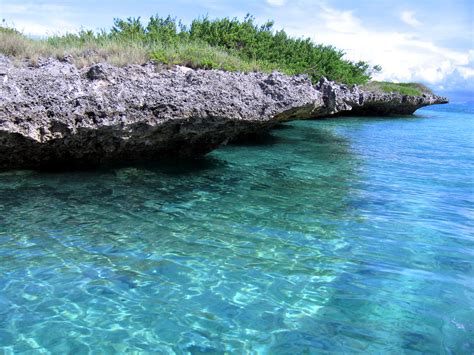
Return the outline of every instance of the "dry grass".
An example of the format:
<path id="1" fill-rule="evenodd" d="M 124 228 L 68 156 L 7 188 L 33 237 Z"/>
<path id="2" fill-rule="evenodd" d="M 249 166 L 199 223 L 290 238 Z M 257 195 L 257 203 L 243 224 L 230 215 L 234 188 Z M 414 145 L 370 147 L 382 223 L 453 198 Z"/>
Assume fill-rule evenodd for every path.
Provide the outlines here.
<path id="1" fill-rule="evenodd" d="M 277 69 L 275 65 L 271 65 L 265 62 L 253 60 L 246 60 L 237 55 L 225 50 L 213 47 L 206 43 L 197 41 L 168 44 L 157 42 L 148 43 L 141 41 L 133 41 L 121 38 L 116 38 L 105 35 L 84 33 L 77 35 L 72 34 L 63 36 L 37 40 L 31 39 L 13 29 L 0 27 L 0 52 L 14 59 L 15 64 L 26 62 L 31 65 L 36 65 L 41 57 L 49 57 L 62 59 L 68 56 L 72 58 L 75 65 L 80 68 L 99 62 L 107 62 L 116 66 L 124 66 L 130 64 L 142 64 L 150 60 L 168 65 L 182 65 L 194 68 L 219 69 L 230 71 L 263 71 L 267 72 Z"/>
<path id="2" fill-rule="evenodd" d="M 36 65 L 39 59 L 49 57 L 62 59 L 66 56 L 71 56 L 76 66 L 80 68 L 92 64 L 102 62 L 107 62 L 117 66 L 123 66 L 129 64 L 140 64 L 144 63 L 150 59 L 149 50 L 143 45 L 139 43 L 123 42 L 110 40 L 98 41 L 64 41 L 56 43 L 47 39 L 35 40 L 31 39 L 12 29 L 4 28 L 0 28 L 0 52 L 12 58 L 18 64 L 26 60 L 30 65 Z"/>

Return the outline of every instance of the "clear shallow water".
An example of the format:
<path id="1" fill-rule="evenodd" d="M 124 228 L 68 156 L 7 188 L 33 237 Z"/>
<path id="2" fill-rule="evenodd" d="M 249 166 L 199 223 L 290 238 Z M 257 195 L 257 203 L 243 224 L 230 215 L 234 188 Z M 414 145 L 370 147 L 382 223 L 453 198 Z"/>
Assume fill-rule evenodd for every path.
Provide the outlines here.
<path id="1" fill-rule="evenodd" d="M 282 354 L 339 352 L 354 353 L 438 353 L 469 354 L 474 352 L 474 137 L 473 108 L 453 105 L 419 111 L 417 118 L 383 119 L 347 119 L 297 122 L 281 127 L 257 144 L 226 147 L 193 164 L 174 166 L 145 166 L 94 172 L 69 172 L 54 174 L 31 172 L 0 173 L 0 353 L 111 353 L 118 352 L 191 353 L 261 353 Z"/>

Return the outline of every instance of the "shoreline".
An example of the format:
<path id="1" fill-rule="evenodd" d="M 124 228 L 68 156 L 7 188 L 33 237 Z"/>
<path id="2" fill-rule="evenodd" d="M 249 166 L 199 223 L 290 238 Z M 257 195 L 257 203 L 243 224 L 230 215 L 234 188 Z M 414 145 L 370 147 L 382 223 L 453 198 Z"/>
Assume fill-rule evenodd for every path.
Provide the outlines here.
<path id="1" fill-rule="evenodd" d="M 50 58 L 41 60 L 36 67 L 16 66 L 6 57 L 0 57 L 0 170 L 64 166 L 104 166 L 126 161 L 134 162 L 192 157 L 206 154 L 214 149 L 239 137 L 263 132 L 282 122 L 299 119 L 329 118 L 350 115 L 368 116 L 409 115 L 424 106 L 447 103 L 447 99 L 436 95 L 426 94 L 416 96 L 368 91 L 360 86 L 339 84 L 322 78 L 315 86 L 306 75 L 290 76 L 276 72 L 269 74 L 254 72 L 247 73 L 197 69 L 178 66 L 158 71 L 154 63 L 117 67 L 102 62 L 78 70 L 72 63 Z"/>

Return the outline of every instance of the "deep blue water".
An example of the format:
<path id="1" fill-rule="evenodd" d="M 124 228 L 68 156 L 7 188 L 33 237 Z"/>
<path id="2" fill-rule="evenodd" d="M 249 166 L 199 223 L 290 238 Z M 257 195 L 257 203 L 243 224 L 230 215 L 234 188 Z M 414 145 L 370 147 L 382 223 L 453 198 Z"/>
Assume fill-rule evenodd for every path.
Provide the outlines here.
<path id="1" fill-rule="evenodd" d="M 311 353 L 421 353 L 474 354 L 474 105 L 455 104 L 420 110 L 413 118 L 348 118 L 323 121 L 300 121 L 285 125 L 253 144 L 225 147 L 192 164 L 154 165 L 88 172 L 41 173 L 28 171 L 0 173 L 0 354 L 49 352 L 61 354 L 149 352 L 156 353 L 213 353 L 286 354 Z"/>

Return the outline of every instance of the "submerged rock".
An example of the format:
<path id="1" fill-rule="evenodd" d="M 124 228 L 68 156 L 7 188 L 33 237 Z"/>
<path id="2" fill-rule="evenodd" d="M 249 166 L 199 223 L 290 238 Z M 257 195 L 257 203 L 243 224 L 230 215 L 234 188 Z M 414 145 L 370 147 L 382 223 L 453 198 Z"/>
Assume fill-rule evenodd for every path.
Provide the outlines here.
<path id="1" fill-rule="evenodd" d="M 377 94 L 323 80 L 315 87 L 305 75 L 291 77 L 278 73 L 271 74 L 226 72 L 215 70 L 196 70 L 179 66 L 158 71 L 153 63 L 119 68 L 103 63 L 80 69 L 68 61 L 49 59 L 41 61 L 36 67 L 15 66 L 5 57 L 0 57 L 0 169 L 100 165 L 120 162 L 195 156 L 204 154 L 241 135 L 258 133 L 286 120 L 322 117 L 349 112 L 357 114 L 408 114 L 425 105 L 447 102 L 438 96 L 413 97 L 394 94 Z"/>

